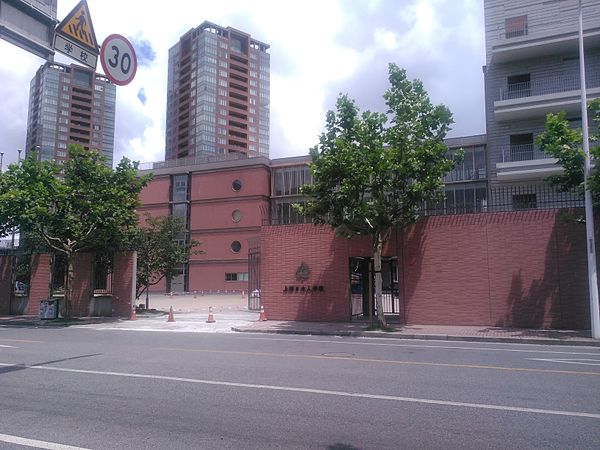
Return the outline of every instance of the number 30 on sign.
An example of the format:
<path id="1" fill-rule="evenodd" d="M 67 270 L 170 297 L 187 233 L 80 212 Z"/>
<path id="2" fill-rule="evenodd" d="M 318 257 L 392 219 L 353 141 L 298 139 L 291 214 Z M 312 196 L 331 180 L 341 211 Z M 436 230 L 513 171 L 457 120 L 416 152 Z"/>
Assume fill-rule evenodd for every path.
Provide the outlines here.
<path id="1" fill-rule="evenodd" d="M 130 42 L 123 36 L 116 34 L 112 34 L 105 39 L 101 47 L 100 58 L 103 69 L 108 78 L 115 84 L 121 86 L 129 84 L 133 79 L 137 69 L 137 60 L 135 52 Z"/>

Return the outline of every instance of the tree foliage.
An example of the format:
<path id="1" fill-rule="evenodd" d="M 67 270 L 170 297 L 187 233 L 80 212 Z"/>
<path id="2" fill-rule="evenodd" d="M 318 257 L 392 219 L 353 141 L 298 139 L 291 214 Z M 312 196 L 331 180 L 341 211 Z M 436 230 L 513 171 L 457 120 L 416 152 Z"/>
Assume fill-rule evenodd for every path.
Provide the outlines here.
<path id="1" fill-rule="evenodd" d="M 150 178 L 137 176 L 137 164 L 124 157 L 115 170 L 106 165 L 105 159 L 98 151 L 85 149 L 81 146 L 71 145 L 69 149 L 69 159 L 63 162 L 38 160 L 34 153 L 20 163 L 10 165 L 8 171 L 0 176 L 0 235 L 4 235 L 16 228 L 28 238 L 37 239 L 51 252 L 64 254 L 67 262 L 65 273 L 65 301 L 61 307 L 64 317 L 71 317 L 71 285 L 73 270 L 73 258 L 76 253 L 108 248 L 116 249 L 123 240 L 124 235 L 138 224 L 135 209 L 139 204 L 139 194 Z"/>
<path id="2" fill-rule="evenodd" d="M 557 163 L 565 169 L 562 174 L 550 177 L 547 179 L 561 191 L 577 190 L 583 197 L 584 189 L 584 174 L 585 154 L 582 147 L 583 141 L 582 128 L 572 128 L 565 112 L 560 112 L 556 114 L 551 113 L 547 114 L 545 129 L 537 138 L 536 142 L 542 151 L 558 159 Z M 596 165 L 591 172 L 589 179 L 589 187 L 595 207 L 600 205 L 600 173 Z M 597 131 L 600 127 L 600 99 L 596 99 L 587 105 L 593 128 Z M 590 136 L 590 154 L 594 161 L 600 161 L 600 134 L 592 134 Z"/>
<path id="3" fill-rule="evenodd" d="M 433 105 L 419 80 L 409 80 L 404 70 L 391 63 L 389 69 L 390 88 L 383 95 L 388 109 L 387 114 L 366 111 L 361 114 L 354 101 L 346 95 L 340 95 L 336 103 L 336 110 L 327 112 L 325 132 L 321 134 L 318 145 L 311 149 L 311 167 L 314 183 L 303 187 L 302 192 L 309 198 L 304 206 L 295 205 L 300 212 L 312 218 L 314 224 L 329 224 L 339 234 L 349 237 L 356 235 L 370 235 L 372 242 L 376 282 L 375 295 L 379 326 L 386 326 L 381 300 L 381 251 L 394 227 L 404 228 L 416 222 L 419 211 L 425 202 L 440 199 L 443 177 L 455 166 L 455 161 L 447 158 L 444 139 L 453 121 L 450 111 L 444 105 Z"/>
<path id="4" fill-rule="evenodd" d="M 149 287 L 158 283 L 164 278 L 171 278 L 177 274 L 178 267 L 188 261 L 190 254 L 200 254 L 201 250 L 194 250 L 201 244 L 197 241 L 185 239 L 185 243 L 181 243 L 181 237 L 185 235 L 186 231 L 183 221 L 178 217 L 169 216 L 153 217 L 145 215 L 145 226 L 135 229 L 130 237 L 133 248 L 138 252 L 136 298 L 146 291 L 146 305 L 148 309 L 148 291 Z"/>

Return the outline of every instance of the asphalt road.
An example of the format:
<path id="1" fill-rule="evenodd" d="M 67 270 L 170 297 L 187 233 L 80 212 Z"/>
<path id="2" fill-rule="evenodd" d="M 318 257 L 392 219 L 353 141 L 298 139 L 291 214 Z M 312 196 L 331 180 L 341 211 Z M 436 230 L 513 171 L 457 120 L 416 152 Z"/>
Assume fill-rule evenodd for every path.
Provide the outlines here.
<path id="1" fill-rule="evenodd" d="M 92 330 L 83 328 L 0 328 L 0 449 L 37 447 L 59 449 L 78 447 L 97 449 L 203 449 L 238 448 L 275 449 L 314 448 L 344 449 L 407 448 L 473 449 L 508 448 L 599 448 L 600 436 L 600 348 L 506 344 L 240 334 L 172 333 Z"/>

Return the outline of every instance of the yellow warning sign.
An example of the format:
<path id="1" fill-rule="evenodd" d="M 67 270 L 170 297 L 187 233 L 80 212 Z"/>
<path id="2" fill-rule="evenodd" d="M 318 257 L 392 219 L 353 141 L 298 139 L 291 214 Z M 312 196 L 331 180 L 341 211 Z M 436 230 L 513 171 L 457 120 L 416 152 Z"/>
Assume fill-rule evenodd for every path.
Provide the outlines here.
<path id="1" fill-rule="evenodd" d="M 56 30 L 57 33 L 69 38 L 74 39 L 77 43 L 86 47 L 91 50 L 97 55 L 98 53 L 98 46 L 86 0 L 81 0 L 77 5 L 58 26 Z"/>

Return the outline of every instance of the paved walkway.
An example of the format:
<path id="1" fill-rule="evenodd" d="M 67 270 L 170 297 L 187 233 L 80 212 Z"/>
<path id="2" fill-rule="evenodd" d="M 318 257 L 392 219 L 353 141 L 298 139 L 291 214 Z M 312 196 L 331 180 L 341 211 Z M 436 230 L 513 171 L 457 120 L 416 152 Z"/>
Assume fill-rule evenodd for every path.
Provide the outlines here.
<path id="1" fill-rule="evenodd" d="M 451 326 L 429 325 L 392 325 L 393 331 L 368 331 L 368 324 L 362 323 L 301 322 L 279 321 L 267 321 L 263 322 L 255 322 L 249 325 L 241 327 L 234 327 L 234 331 L 241 332 L 291 334 L 331 335 L 407 339 L 420 339 L 466 341 L 547 344 L 582 345 L 600 346 L 600 340 L 591 339 L 590 331 L 554 330 L 520 329 L 480 326 Z"/>
<path id="2" fill-rule="evenodd" d="M 171 296 L 153 294 L 150 299 L 151 311 L 139 311 L 136 321 L 114 318 L 81 318 L 67 322 L 60 320 L 41 320 L 36 316 L 0 316 L 0 326 L 80 326 L 94 329 L 111 330 L 229 333 L 236 332 L 372 337 L 404 339 L 420 339 L 541 344 L 585 345 L 600 346 L 600 340 L 591 339 L 589 331 L 518 329 L 481 326 L 398 325 L 392 325 L 393 331 L 368 331 L 368 324 L 363 322 L 343 323 L 321 322 L 259 321 L 259 314 L 254 311 L 248 311 L 246 298 L 240 295 L 180 296 Z M 214 323 L 207 323 L 209 307 L 213 306 Z M 168 310 L 173 307 L 175 322 L 167 322 Z"/>

